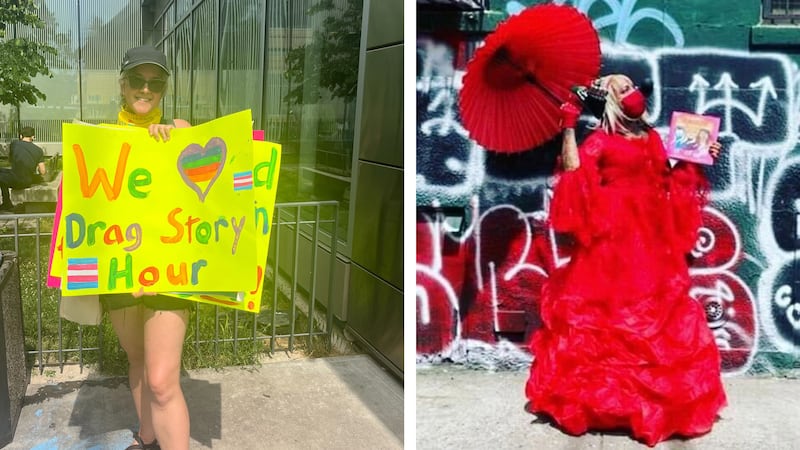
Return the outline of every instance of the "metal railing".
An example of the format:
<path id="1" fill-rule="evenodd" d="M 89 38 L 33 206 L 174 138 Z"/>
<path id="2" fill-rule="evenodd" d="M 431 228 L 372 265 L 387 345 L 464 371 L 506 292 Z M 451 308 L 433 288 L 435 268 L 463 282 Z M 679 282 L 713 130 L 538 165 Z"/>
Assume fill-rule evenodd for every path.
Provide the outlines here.
<path id="1" fill-rule="evenodd" d="M 312 339 L 320 337 L 330 351 L 333 320 L 332 299 L 337 252 L 338 202 L 334 201 L 276 203 L 270 231 L 270 252 L 265 269 L 261 311 L 257 313 L 242 312 L 213 305 L 196 304 L 192 311 L 184 349 L 191 345 L 196 353 L 207 352 L 210 345 L 216 357 L 222 344 L 230 344 L 235 355 L 242 343 L 251 343 L 266 352 L 295 351 L 299 339 L 306 338 L 307 349 L 312 349 Z M 20 270 L 20 287 L 22 296 L 27 356 L 42 374 L 46 367 L 58 367 L 63 371 L 64 365 L 77 364 L 83 370 L 88 355 L 92 355 L 91 361 L 103 366 L 104 341 L 104 327 L 111 327 L 104 321 L 100 326 L 82 326 L 59 318 L 58 309 L 61 298 L 59 290 L 45 287 L 54 213 L 0 215 L 0 249 L 16 251 Z M 328 252 L 327 282 L 321 281 L 318 267 L 323 257 L 319 251 Z M 320 303 L 320 298 L 327 298 L 328 308 Z M 213 321 L 213 332 L 203 334 Z M 301 275 L 300 267 L 307 269 Z M 326 285 L 319 290 L 318 284 Z M 222 330 L 223 321 L 227 332 Z"/>

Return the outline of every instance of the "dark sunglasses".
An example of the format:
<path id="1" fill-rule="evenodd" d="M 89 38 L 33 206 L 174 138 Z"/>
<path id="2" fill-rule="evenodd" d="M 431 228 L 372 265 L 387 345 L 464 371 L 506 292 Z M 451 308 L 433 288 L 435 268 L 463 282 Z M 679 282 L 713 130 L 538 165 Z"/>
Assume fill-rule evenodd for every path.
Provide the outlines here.
<path id="1" fill-rule="evenodd" d="M 166 87 L 168 81 L 163 79 L 157 78 L 147 80 L 142 77 L 138 75 L 127 75 L 126 78 L 130 87 L 137 90 L 143 89 L 146 84 L 151 92 L 158 93 L 162 93 Z"/>

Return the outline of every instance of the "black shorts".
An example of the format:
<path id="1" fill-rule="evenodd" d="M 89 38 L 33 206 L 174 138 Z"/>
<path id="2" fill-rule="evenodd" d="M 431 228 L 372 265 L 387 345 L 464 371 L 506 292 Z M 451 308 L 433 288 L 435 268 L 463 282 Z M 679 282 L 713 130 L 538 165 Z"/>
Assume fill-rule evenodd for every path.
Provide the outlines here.
<path id="1" fill-rule="evenodd" d="M 129 293 L 120 293 L 118 294 L 104 294 L 99 296 L 102 305 L 105 311 L 109 311 L 121 309 L 132 306 L 141 305 L 153 310 L 180 310 L 189 309 L 197 302 L 163 295 L 144 295 L 138 298 Z"/>

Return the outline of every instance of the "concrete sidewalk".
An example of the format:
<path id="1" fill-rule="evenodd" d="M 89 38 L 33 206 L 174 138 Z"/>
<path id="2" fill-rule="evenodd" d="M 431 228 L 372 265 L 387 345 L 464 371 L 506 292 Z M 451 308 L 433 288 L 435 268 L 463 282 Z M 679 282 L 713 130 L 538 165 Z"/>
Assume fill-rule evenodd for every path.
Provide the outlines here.
<path id="1" fill-rule="evenodd" d="M 365 354 L 314 359 L 300 359 L 266 363 L 256 368 L 237 368 L 193 370 L 183 375 L 182 383 L 191 414 L 191 449 L 395 449 L 403 447 L 403 384 Z M 28 389 L 13 441 L 5 449 L 125 449 L 131 442 L 131 430 L 138 425 L 126 378 L 100 378 L 84 375 L 82 380 L 43 383 L 33 380 Z"/>
<path id="2" fill-rule="evenodd" d="M 580 437 L 569 436 L 549 424 L 537 422 L 535 416 L 525 411 L 524 385 L 527 379 L 527 372 L 500 372 L 476 371 L 450 365 L 416 368 L 416 449 L 423 449 L 575 449 L 644 449 L 649 448 L 622 434 L 590 433 Z M 655 449 L 740 450 L 800 450 L 800 379 L 735 377 L 724 379 L 729 405 L 721 413 L 721 417 L 710 434 L 690 440 L 672 439 L 657 445 Z"/>

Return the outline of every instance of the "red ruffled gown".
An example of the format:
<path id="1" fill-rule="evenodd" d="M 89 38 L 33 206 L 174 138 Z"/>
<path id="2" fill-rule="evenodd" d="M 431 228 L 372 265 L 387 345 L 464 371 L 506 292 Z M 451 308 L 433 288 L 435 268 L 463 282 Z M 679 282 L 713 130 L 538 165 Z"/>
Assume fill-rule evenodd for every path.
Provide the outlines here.
<path id="1" fill-rule="evenodd" d="M 547 413 L 566 432 L 576 435 L 592 430 L 627 429 L 637 439 L 651 446 L 674 435 L 689 437 L 709 432 L 726 399 L 721 380 L 720 356 L 701 305 L 687 294 L 691 285 L 685 256 L 695 244 L 707 184 L 701 169 L 692 163 L 680 163 L 670 171 L 661 139 L 652 129 L 646 139 L 630 139 L 596 130 L 579 146 L 581 165 L 577 170 L 559 173 L 549 216 L 555 230 L 572 234 L 576 247 L 569 263 L 553 272 L 543 288 L 540 306 L 542 325 L 532 338 L 531 351 L 534 357 L 526 387 L 530 411 Z"/>

